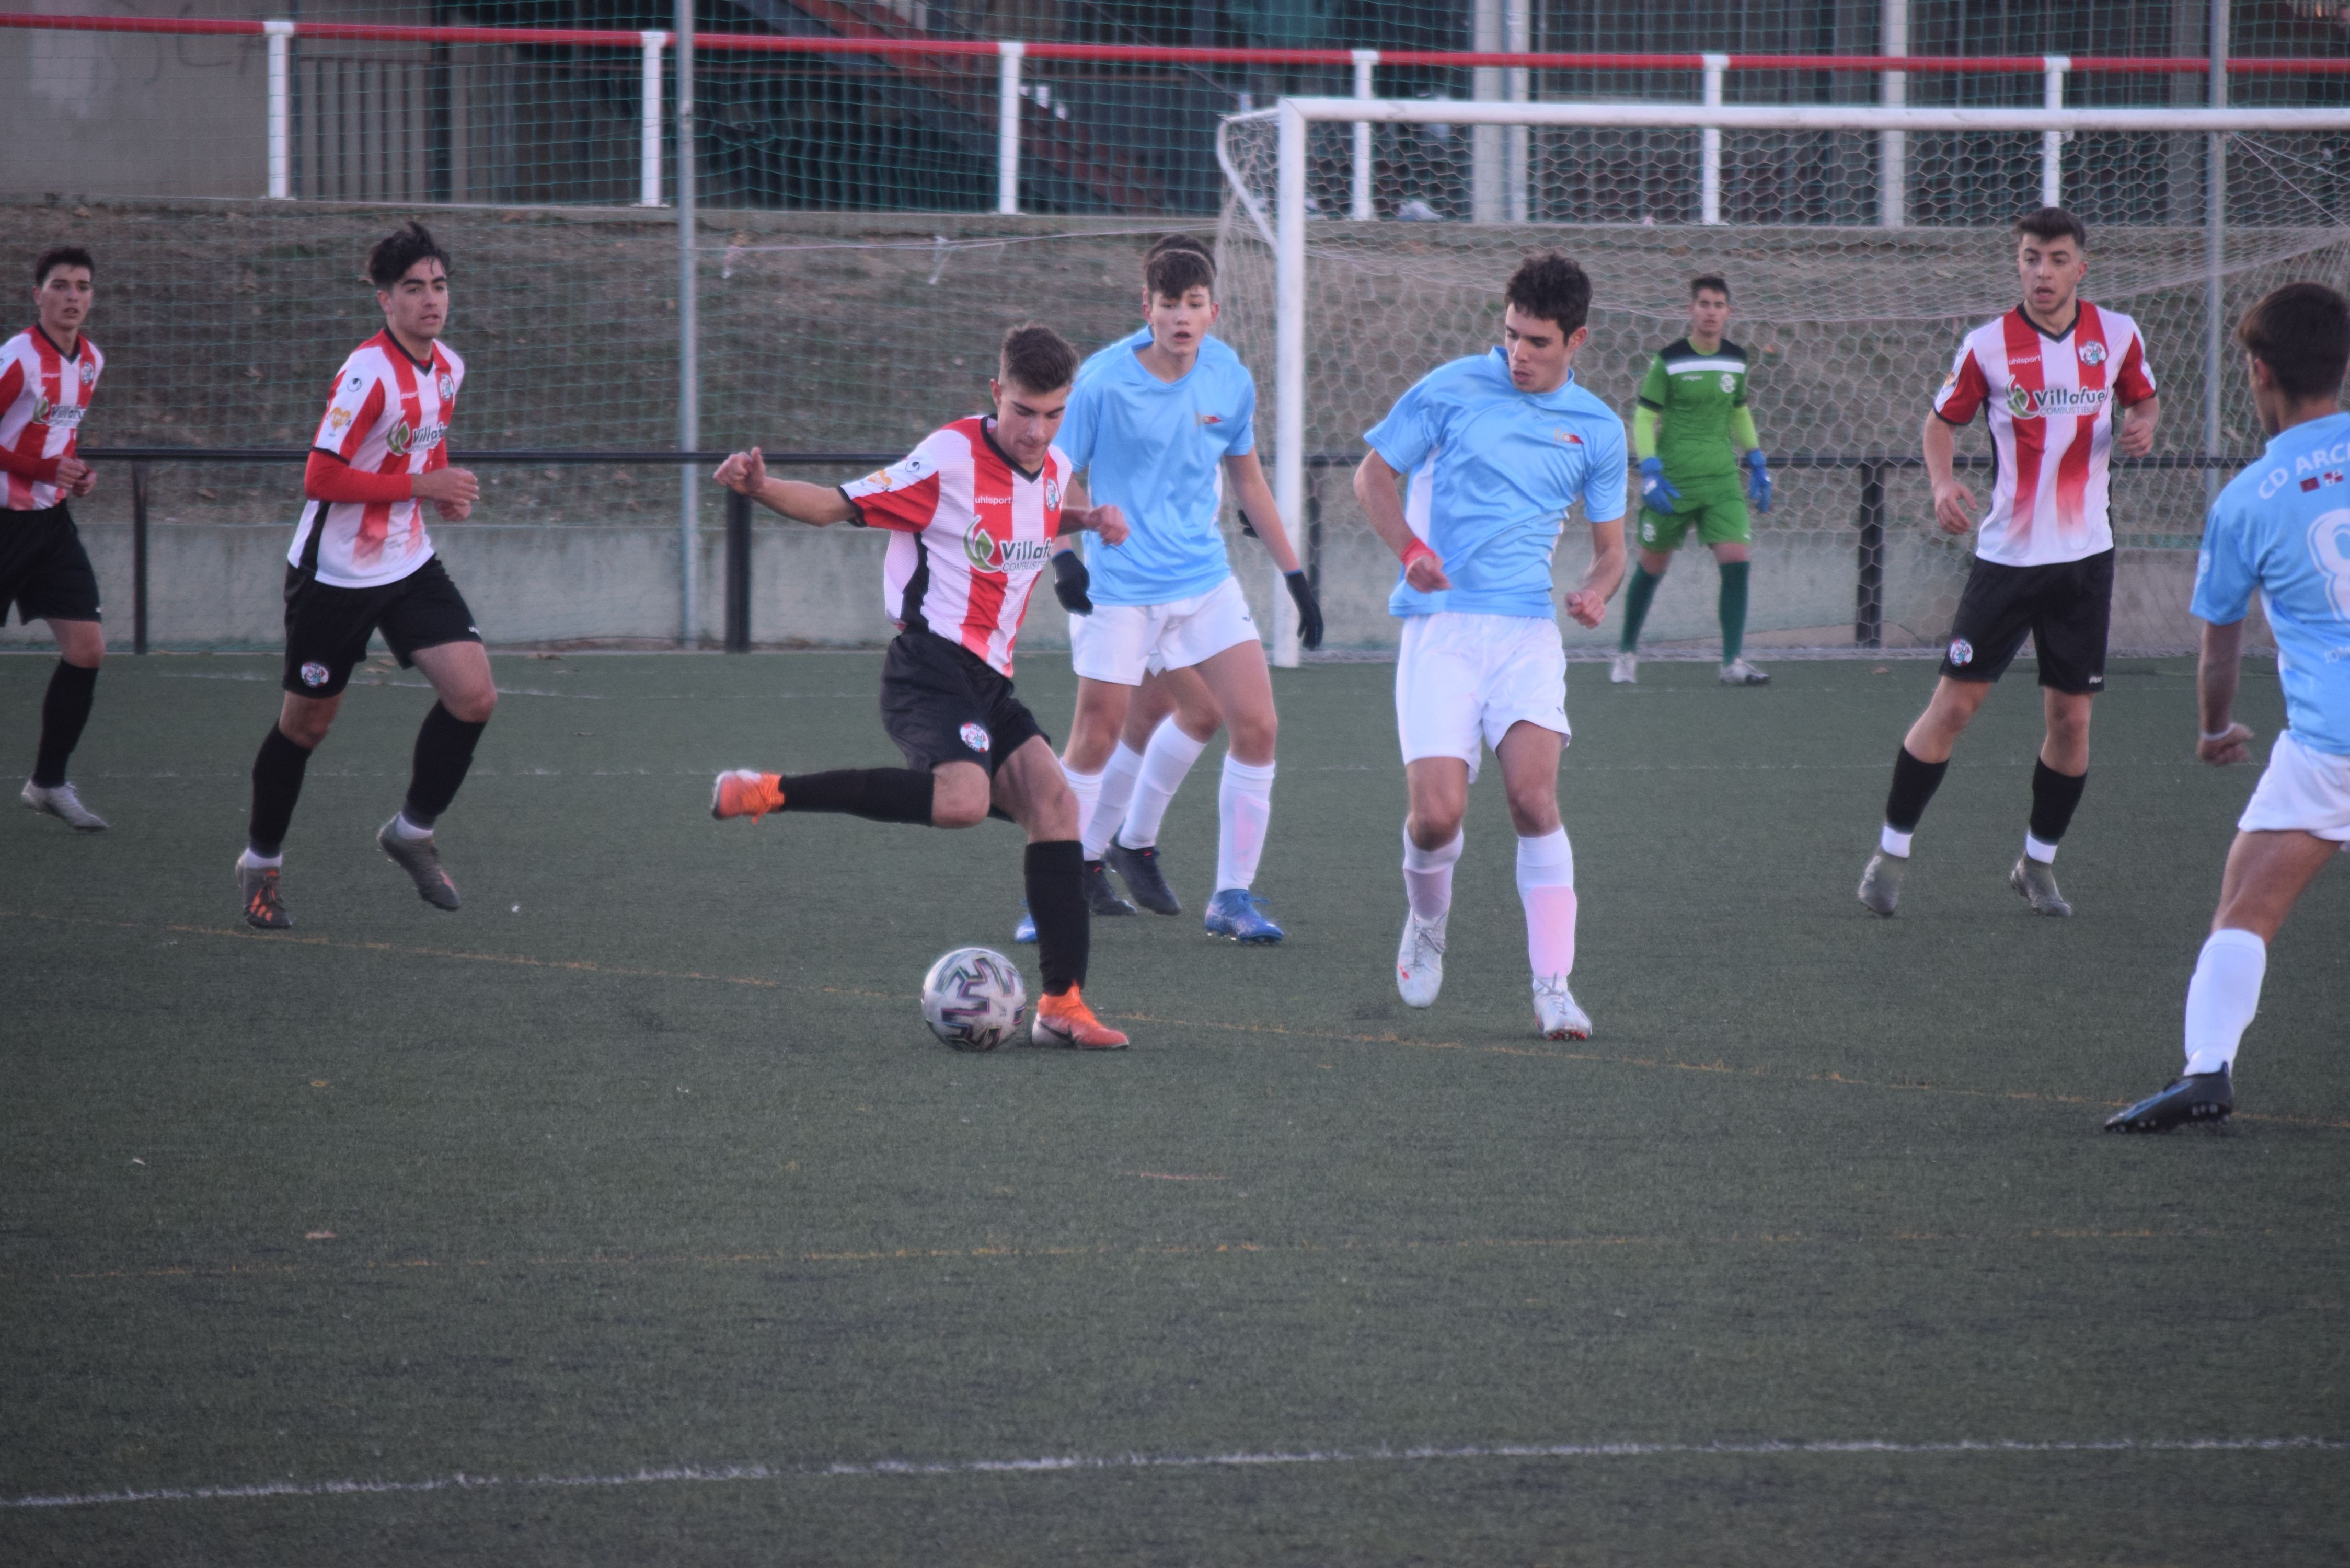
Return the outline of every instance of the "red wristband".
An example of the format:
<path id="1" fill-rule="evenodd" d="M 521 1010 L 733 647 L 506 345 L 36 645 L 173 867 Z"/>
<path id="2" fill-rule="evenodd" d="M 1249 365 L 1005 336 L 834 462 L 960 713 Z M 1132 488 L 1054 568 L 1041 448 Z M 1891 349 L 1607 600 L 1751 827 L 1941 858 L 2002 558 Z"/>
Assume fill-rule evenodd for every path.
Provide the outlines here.
<path id="1" fill-rule="evenodd" d="M 1400 557 L 1401 564 L 1406 570 L 1419 557 L 1435 558 L 1435 553 L 1425 541 L 1414 536 L 1402 552 Z"/>

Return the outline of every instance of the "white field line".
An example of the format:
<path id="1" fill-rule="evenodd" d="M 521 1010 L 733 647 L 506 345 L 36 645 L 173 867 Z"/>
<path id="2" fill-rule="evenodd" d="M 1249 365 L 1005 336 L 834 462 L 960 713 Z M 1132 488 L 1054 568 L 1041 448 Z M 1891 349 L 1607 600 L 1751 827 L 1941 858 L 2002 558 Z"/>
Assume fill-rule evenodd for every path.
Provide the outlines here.
<path id="1" fill-rule="evenodd" d="M 1676 1443 L 1496 1444 L 1375 1449 L 1243 1451 L 1186 1455 L 1112 1454 L 924 1461 L 894 1459 L 810 1465 L 643 1468 L 620 1473 L 512 1478 L 461 1472 L 417 1480 L 329 1480 L 32 1495 L 0 1500 L 0 1511 L 177 1502 L 457 1491 L 620 1488 L 669 1483 L 704 1483 L 1045 1472 L 1175 1469 L 1477 1460 L 1843 1456 L 1925 1457 L 1990 1454 L 2134 1454 L 2350 1451 L 2350 1439 L 2300 1437 L 2078 1439 L 2074 1440 L 1973 1439 L 1915 1442 L 1872 1439 Z"/>

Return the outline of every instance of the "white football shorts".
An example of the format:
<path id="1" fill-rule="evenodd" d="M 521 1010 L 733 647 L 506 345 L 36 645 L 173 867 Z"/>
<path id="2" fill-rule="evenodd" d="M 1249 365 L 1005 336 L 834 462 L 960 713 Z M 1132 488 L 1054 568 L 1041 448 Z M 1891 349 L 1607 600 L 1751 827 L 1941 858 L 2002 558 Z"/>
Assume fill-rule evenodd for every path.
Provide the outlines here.
<path id="1" fill-rule="evenodd" d="M 1139 687 L 1147 670 L 1187 669 L 1241 643 L 1262 640 L 1238 580 L 1229 576 L 1215 587 L 1201 595 L 1150 606 L 1098 605 L 1091 614 L 1069 618 L 1072 666 L 1079 677 Z"/>
<path id="2" fill-rule="evenodd" d="M 1482 746 L 1497 746 L 1513 724 L 1524 721 L 1571 737 L 1564 703 L 1566 660 L 1559 626 L 1553 618 L 1444 611 L 1405 618 L 1395 678 L 1399 735 L 1404 762 L 1440 756 L 1459 757 L 1468 764 L 1472 781 L 1478 773 Z"/>
<path id="3" fill-rule="evenodd" d="M 2350 758 L 2320 752 L 2300 743 L 2289 730 L 2277 735 L 2267 764 L 2237 826 L 2241 831 L 2299 831 L 2350 847 Z"/>

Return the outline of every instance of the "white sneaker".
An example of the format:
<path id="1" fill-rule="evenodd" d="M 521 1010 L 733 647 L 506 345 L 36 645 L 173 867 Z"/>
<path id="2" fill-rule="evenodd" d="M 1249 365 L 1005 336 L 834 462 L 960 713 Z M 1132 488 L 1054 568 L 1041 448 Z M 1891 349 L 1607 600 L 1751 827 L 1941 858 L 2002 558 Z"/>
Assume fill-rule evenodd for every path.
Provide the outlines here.
<path id="1" fill-rule="evenodd" d="M 30 809 L 60 818 L 78 832 L 92 833 L 106 830 L 109 825 L 81 802 L 72 784 L 68 782 L 54 786 L 40 786 L 28 781 L 20 794 L 23 804 Z"/>
<path id="2" fill-rule="evenodd" d="M 1612 684 L 1628 684 L 1637 683 L 1637 656 L 1631 652 L 1619 652 L 1614 656 L 1610 666 L 1609 680 Z"/>
<path id="3" fill-rule="evenodd" d="M 1575 1001 L 1567 988 L 1567 977 L 1563 976 L 1535 977 L 1532 982 L 1539 1031 L 1545 1039 L 1590 1039 L 1593 1026 L 1589 1018 Z"/>
<path id="4" fill-rule="evenodd" d="M 1397 982 L 1399 994 L 1406 1004 L 1417 1008 L 1428 1008 L 1436 1001 L 1442 981 L 1447 915 L 1431 921 L 1423 921 L 1409 911 L 1397 957 Z"/>
<path id="5" fill-rule="evenodd" d="M 1742 686 L 1757 686 L 1767 685 L 1771 679 L 1768 673 L 1753 667 L 1742 657 L 1720 667 L 1719 680 L 1722 684 Z"/>

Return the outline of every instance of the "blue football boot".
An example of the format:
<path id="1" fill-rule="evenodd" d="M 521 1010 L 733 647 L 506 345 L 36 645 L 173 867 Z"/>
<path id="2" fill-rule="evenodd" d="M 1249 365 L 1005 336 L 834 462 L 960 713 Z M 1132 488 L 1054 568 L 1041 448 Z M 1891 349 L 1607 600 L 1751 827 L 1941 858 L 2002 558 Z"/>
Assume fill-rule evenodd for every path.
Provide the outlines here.
<path id="1" fill-rule="evenodd" d="M 1033 914 L 1023 900 L 1023 911 L 1013 935 L 1013 940 L 1018 944 L 1035 944 L 1037 940 L 1036 929 Z"/>
<path id="2" fill-rule="evenodd" d="M 1230 888 L 1218 891 L 1208 903 L 1203 927 L 1210 933 L 1249 944 L 1270 944 L 1283 941 L 1285 932 L 1263 913 L 1263 901 L 1247 889 Z"/>
<path id="3" fill-rule="evenodd" d="M 2104 1125 L 2106 1132 L 2137 1133 L 2163 1133 L 2189 1124 L 2214 1125 L 2226 1121 L 2233 1111 L 2231 1074 L 2224 1064 L 2216 1073 L 2184 1075 L 2157 1093 L 2110 1116 Z"/>

